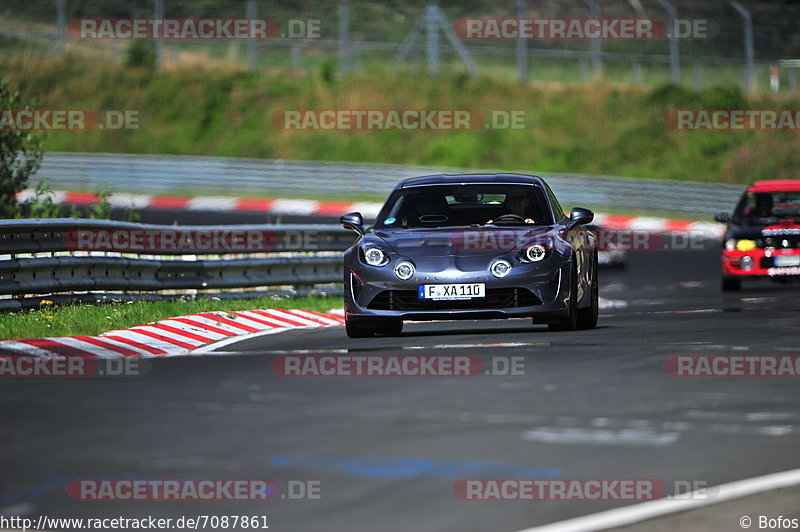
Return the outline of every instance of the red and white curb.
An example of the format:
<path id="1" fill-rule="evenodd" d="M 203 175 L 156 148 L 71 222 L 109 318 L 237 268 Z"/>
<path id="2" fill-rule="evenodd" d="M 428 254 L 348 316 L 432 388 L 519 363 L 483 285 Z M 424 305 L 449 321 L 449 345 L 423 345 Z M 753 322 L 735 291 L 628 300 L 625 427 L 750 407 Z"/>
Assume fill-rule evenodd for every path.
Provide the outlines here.
<path id="1" fill-rule="evenodd" d="M 321 216 L 338 216 L 350 212 L 361 212 L 366 219 L 376 217 L 382 205 L 378 203 L 366 202 L 328 202 L 304 199 L 260 198 L 242 198 L 222 196 L 161 196 L 141 194 L 113 193 L 107 198 L 110 205 L 115 208 L 158 209 L 190 211 L 246 212 L 265 213 L 278 215 Z M 83 206 L 96 203 L 101 199 L 97 193 L 53 191 L 52 200 L 56 203 Z M 35 189 L 26 189 L 17 194 L 18 200 L 23 201 L 35 199 Z"/>
<path id="2" fill-rule="evenodd" d="M 279 215 L 314 216 L 339 216 L 348 212 L 361 212 L 366 219 L 375 218 L 383 204 L 371 202 L 330 202 L 305 199 L 257 198 L 241 198 L 221 196 L 162 196 L 139 194 L 116 193 L 108 195 L 108 201 L 113 207 L 122 208 L 233 212 L 252 212 Z M 654 217 L 602 214 L 597 213 L 594 223 L 608 230 L 619 231 L 639 231 L 655 233 L 700 234 L 712 239 L 721 239 L 725 227 L 716 223 Z M 54 191 L 53 202 L 81 206 L 89 205 L 100 201 L 100 196 L 95 193 Z M 35 189 L 27 189 L 17 194 L 20 202 L 35 198 Z"/>
<path id="3" fill-rule="evenodd" d="M 105 358 L 114 358 L 127 356 L 144 357 L 177 356 L 204 354 L 208 348 L 249 336 L 279 332 L 295 328 L 310 328 L 344 326 L 344 316 L 337 312 L 321 313 L 305 310 L 263 309 L 265 310 L 208 312 L 176 317 L 157 322 L 124 329 L 109 331 L 97 336 L 75 336 L 22 339 L 0 341 L 0 353 L 47 357 L 77 356 Z"/>

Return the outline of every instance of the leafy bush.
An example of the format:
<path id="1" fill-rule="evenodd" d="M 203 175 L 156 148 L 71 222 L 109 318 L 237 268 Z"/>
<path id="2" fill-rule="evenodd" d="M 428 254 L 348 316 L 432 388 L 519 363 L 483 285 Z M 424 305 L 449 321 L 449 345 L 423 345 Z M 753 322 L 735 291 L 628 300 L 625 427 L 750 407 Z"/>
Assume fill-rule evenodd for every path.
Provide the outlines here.
<path id="1" fill-rule="evenodd" d="M 17 200 L 16 194 L 27 187 L 29 178 L 38 171 L 41 163 L 45 139 L 45 135 L 27 131 L 17 131 L 9 129 L 0 129 L 0 218 L 18 218 L 21 214 L 21 210 Z M 19 91 L 12 91 L 7 80 L 0 78 L 0 110 L 30 109 L 31 105 L 24 105 Z M 36 100 L 32 99 L 31 104 L 36 106 Z"/>

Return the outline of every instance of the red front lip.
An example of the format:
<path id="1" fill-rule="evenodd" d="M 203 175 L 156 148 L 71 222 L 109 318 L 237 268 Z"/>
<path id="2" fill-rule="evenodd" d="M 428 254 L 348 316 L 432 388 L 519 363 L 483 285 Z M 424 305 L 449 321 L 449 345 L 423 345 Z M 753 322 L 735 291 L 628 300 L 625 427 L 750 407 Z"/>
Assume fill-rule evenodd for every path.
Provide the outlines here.
<path id="1" fill-rule="evenodd" d="M 722 250 L 722 274 L 726 276 L 770 276 L 769 271 L 775 267 L 761 268 L 761 259 L 765 257 L 794 256 L 800 256 L 800 249 L 782 249 L 768 250 L 756 248 L 748 251 L 732 250 Z M 753 267 L 748 270 L 741 269 L 741 259 L 746 256 L 753 258 Z"/>

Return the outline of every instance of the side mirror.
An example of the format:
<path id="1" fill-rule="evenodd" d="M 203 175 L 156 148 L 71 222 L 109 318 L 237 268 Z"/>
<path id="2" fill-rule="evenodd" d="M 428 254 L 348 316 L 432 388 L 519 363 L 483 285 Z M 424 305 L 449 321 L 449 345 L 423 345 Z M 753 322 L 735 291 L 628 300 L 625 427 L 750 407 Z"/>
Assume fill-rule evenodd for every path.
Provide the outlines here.
<path id="1" fill-rule="evenodd" d="M 726 224 L 730 222 L 730 217 L 729 213 L 725 212 L 720 212 L 715 214 L 714 219 L 716 221 L 720 223 Z"/>
<path id="2" fill-rule="evenodd" d="M 567 225 L 567 229 L 571 229 L 579 225 L 589 224 L 594 219 L 594 215 L 592 211 L 588 209 L 576 207 L 571 210 L 570 215 L 570 220 Z"/>
<path id="3" fill-rule="evenodd" d="M 342 226 L 355 232 L 360 235 L 364 235 L 363 218 L 360 212 L 351 212 L 340 217 L 340 222 Z"/>

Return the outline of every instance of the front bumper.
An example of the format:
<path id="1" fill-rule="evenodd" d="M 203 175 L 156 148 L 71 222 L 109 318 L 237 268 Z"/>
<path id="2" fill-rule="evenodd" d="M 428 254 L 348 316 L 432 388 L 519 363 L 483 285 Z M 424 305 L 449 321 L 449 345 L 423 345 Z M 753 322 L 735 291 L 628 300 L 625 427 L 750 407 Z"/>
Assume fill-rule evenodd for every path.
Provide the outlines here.
<path id="1" fill-rule="evenodd" d="M 722 250 L 722 275 L 728 277 L 800 277 L 800 266 L 775 266 L 777 257 L 800 257 L 800 249 L 761 249 L 757 248 L 748 251 Z"/>
<path id="2" fill-rule="evenodd" d="M 439 272 L 416 272 L 413 278 L 407 281 L 398 280 L 390 269 L 366 268 L 345 268 L 345 313 L 351 316 L 364 317 L 388 317 L 419 321 L 443 319 L 496 319 L 519 317 L 531 317 L 543 320 L 556 319 L 566 316 L 568 311 L 570 270 L 568 266 L 517 265 L 506 278 L 496 278 L 486 271 L 468 272 L 452 269 Z M 421 300 L 416 296 L 419 284 L 486 283 L 486 297 L 467 300 L 441 301 Z"/>

